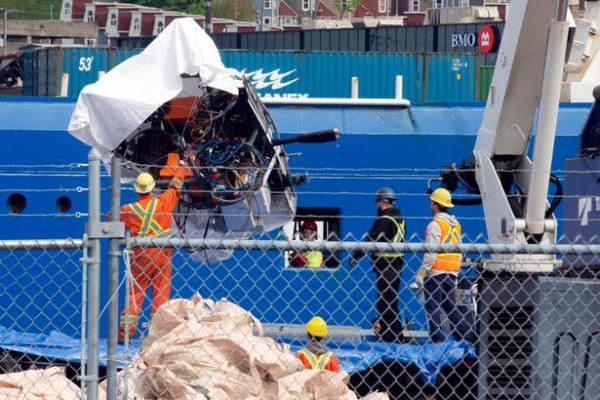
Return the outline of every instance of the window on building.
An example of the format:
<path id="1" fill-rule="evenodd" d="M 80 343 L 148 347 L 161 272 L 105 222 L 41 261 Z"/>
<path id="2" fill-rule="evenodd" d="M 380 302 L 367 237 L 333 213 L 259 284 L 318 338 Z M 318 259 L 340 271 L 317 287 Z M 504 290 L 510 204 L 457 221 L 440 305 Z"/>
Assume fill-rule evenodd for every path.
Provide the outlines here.
<path id="1" fill-rule="evenodd" d="M 460 7 L 466 7 L 470 6 L 470 0 L 460 0 Z"/>
<path id="2" fill-rule="evenodd" d="M 378 12 L 381 13 L 386 13 L 386 6 L 387 0 L 378 0 Z"/>
<path id="3" fill-rule="evenodd" d="M 280 18 L 281 24 L 281 26 L 285 26 L 294 25 L 294 19 L 293 17 L 285 16 L 287 17 L 282 17 Z"/>
<path id="4" fill-rule="evenodd" d="M 86 21 L 89 22 L 94 22 L 94 14 L 92 10 L 88 10 L 86 14 Z"/>
<path id="5" fill-rule="evenodd" d="M 444 0 L 435 0 L 435 1 L 434 5 L 436 9 L 439 8 L 443 8 L 444 6 Z"/>
<path id="6" fill-rule="evenodd" d="M 308 11 L 310 7 L 310 0 L 302 0 L 302 10 L 304 11 Z"/>
<path id="7" fill-rule="evenodd" d="M 271 9 L 271 0 L 263 0 L 263 5 L 264 9 L 269 10 Z"/>
<path id="8" fill-rule="evenodd" d="M 317 229 L 316 235 L 312 240 L 339 240 L 340 234 L 340 224 L 341 210 L 336 208 L 297 208 L 296 219 L 284 226 L 283 231 L 288 240 L 303 240 L 303 224 L 307 223 L 316 225 Z M 336 268 L 340 266 L 340 253 L 329 251 L 322 251 L 322 267 L 327 268 Z M 304 270 L 315 271 L 323 268 L 301 268 L 302 265 L 292 261 L 293 251 L 287 251 L 283 253 L 285 266 L 295 270 L 293 263 L 295 264 L 298 270 Z"/>
<path id="9" fill-rule="evenodd" d="M 64 6 L 64 15 L 66 16 L 70 16 L 71 14 L 71 4 L 68 2 L 66 2 Z"/>
<path id="10" fill-rule="evenodd" d="M 347 10 L 349 9 L 350 1 L 348 0 L 340 0 L 340 6 L 343 10 Z"/>
<path id="11" fill-rule="evenodd" d="M 410 11 L 413 12 L 419 12 L 420 10 L 420 0 L 411 0 L 410 7 Z"/>
<path id="12" fill-rule="evenodd" d="M 136 17 L 133 22 L 133 30 L 135 31 L 139 31 L 140 29 L 140 19 Z"/>
<path id="13" fill-rule="evenodd" d="M 117 16 L 116 14 L 112 14 L 110 18 L 110 26 L 114 26 L 113 27 L 117 25 Z"/>
<path id="14" fill-rule="evenodd" d="M 271 20 L 270 17 L 264 17 L 263 20 L 263 24 L 265 25 L 269 25 L 271 24 Z"/>
<path id="15" fill-rule="evenodd" d="M 161 21 L 159 21 L 157 25 L 157 33 L 159 33 L 159 34 L 163 31 L 164 27 L 164 23 Z"/>

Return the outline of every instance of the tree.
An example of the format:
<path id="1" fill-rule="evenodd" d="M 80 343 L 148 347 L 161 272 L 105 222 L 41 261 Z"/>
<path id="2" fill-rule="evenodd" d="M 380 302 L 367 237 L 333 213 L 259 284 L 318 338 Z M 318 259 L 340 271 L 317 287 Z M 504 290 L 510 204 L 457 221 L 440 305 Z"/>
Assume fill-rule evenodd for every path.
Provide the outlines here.
<path id="1" fill-rule="evenodd" d="M 133 3 L 136 3 L 141 5 L 159 8 L 166 10 L 180 11 L 192 14 L 203 14 L 205 1 L 203 0 L 129 0 Z"/>
<path id="2" fill-rule="evenodd" d="M 212 0 L 212 10 L 215 17 L 230 19 L 241 21 L 254 21 L 256 12 L 253 7 L 249 4 L 247 0 Z"/>
<path id="3" fill-rule="evenodd" d="M 247 0 L 212 0 L 212 14 L 214 17 L 238 20 L 247 21 L 254 21 L 255 15 L 255 10 Z M 159 8 L 166 10 L 170 10 L 179 11 L 195 15 L 205 15 L 205 0 L 130 0 L 132 3 Z"/>

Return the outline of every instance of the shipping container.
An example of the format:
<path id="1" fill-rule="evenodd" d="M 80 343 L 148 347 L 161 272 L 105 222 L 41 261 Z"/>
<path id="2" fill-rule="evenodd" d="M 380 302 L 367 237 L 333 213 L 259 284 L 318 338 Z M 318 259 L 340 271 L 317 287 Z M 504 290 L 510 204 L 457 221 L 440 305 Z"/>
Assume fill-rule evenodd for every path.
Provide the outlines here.
<path id="1" fill-rule="evenodd" d="M 366 47 L 366 29 L 329 29 L 327 30 L 311 30 L 301 31 L 302 42 L 301 50 L 306 51 L 321 51 L 358 52 L 365 51 Z"/>
<path id="2" fill-rule="evenodd" d="M 239 40 L 239 44 L 241 49 L 260 51 L 269 50 L 301 50 L 301 38 L 300 31 L 280 31 L 278 32 L 254 32 L 239 34 Z"/>
<path id="3" fill-rule="evenodd" d="M 262 52 L 240 51 L 222 51 L 221 54 L 225 65 L 245 72 L 251 79 L 260 95 L 274 97 L 326 97 L 347 98 L 351 96 L 351 85 L 352 77 L 359 78 L 359 98 L 394 98 L 396 75 L 403 75 L 403 97 L 415 102 L 422 102 L 423 72 L 423 55 L 412 54 L 392 54 L 321 52 Z"/>
<path id="4" fill-rule="evenodd" d="M 87 85 L 97 81 L 101 73 L 106 73 L 109 69 L 109 54 L 108 49 L 98 48 L 57 48 L 60 55 L 60 64 L 58 64 L 59 77 L 63 73 L 69 73 L 68 94 L 69 97 L 77 97 L 80 91 Z"/>
<path id="5" fill-rule="evenodd" d="M 425 89 L 424 102 L 429 103 L 462 102 L 474 102 L 476 98 L 476 56 L 467 54 L 451 54 L 447 55 L 431 54 L 427 56 L 425 64 Z"/>
<path id="6" fill-rule="evenodd" d="M 393 98 L 395 94 L 395 83 L 397 74 L 403 77 L 403 97 L 416 104 L 447 102 L 464 102 L 475 101 L 480 98 L 477 76 L 477 56 L 472 54 L 445 54 L 343 52 L 243 51 L 223 50 L 221 54 L 225 65 L 246 72 L 261 96 L 295 98 L 320 97 L 351 98 L 351 84 L 353 76 L 359 79 L 359 98 Z M 61 75 L 69 72 L 69 83 L 68 96 L 76 97 L 84 86 L 97 80 L 101 71 L 107 71 L 127 59 L 140 53 L 143 49 L 113 49 L 66 47 L 50 47 L 26 52 L 24 56 L 24 94 L 35 96 L 58 96 L 60 92 Z"/>
<path id="7" fill-rule="evenodd" d="M 118 49 L 111 49 L 109 55 L 109 64 L 110 70 L 122 62 L 142 52 L 144 50 L 140 48 L 129 49 L 125 48 Z"/>
<path id="8" fill-rule="evenodd" d="M 240 45 L 238 39 L 240 36 L 236 33 L 225 33 L 221 34 L 217 34 L 212 36 L 215 43 L 219 49 L 239 49 Z M 248 32 L 244 34 L 249 34 Z"/>
<path id="9" fill-rule="evenodd" d="M 366 51 L 375 52 L 394 52 L 399 53 L 410 52 L 434 52 L 435 36 L 435 26 L 421 26 L 419 27 L 387 27 L 373 28 L 368 30 L 368 39 Z"/>
<path id="10" fill-rule="evenodd" d="M 433 25 L 417 26 L 398 26 L 367 28 L 343 29 L 321 29 L 317 30 L 289 31 L 252 32 L 217 34 L 212 36 L 220 49 L 236 50 L 272 50 L 366 52 L 428 52 L 451 53 L 479 53 L 481 57 L 481 65 L 491 65 L 495 63 L 497 51 L 504 28 L 504 22 L 495 22 L 491 23 Z M 489 53 L 483 53 L 478 46 L 478 36 L 482 27 L 487 25 L 493 28 L 495 45 Z"/>
<path id="11" fill-rule="evenodd" d="M 84 86 L 96 81 L 100 73 L 109 71 L 109 64 L 108 49 L 79 47 L 45 47 L 26 49 L 23 54 L 24 70 L 23 93 L 30 96 L 60 96 L 60 87 L 63 74 L 67 73 L 69 77 L 67 96 L 76 97 Z"/>
<path id="12" fill-rule="evenodd" d="M 487 101 L 488 95 L 490 88 L 492 80 L 494 70 L 494 66 L 481 66 L 479 70 L 479 78 L 478 101 Z"/>

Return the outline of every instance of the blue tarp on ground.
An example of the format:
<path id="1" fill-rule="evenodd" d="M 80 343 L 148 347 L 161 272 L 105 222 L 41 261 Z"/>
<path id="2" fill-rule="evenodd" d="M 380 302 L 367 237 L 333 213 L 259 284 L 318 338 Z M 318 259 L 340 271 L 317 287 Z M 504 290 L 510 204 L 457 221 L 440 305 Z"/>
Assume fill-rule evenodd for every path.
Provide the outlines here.
<path id="1" fill-rule="evenodd" d="M 350 374 L 363 371 L 381 362 L 398 362 L 404 365 L 412 365 L 419 370 L 424 384 L 434 385 L 440 372 L 446 367 L 454 365 L 462 359 L 476 359 L 476 349 L 470 342 L 449 340 L 445 342 L 436 344 L 431 343 L 423 344 L 400 344 L 366 341 L 325 341 L 331 350 L 337 355 L 344 370 Z M 301 339 L 277 338 L 278 341 L 290 344 L 292 351 L 297 351 L 306 343 Z"/>
<path id="2" fill-rule="evenodd" d="M 415 366 L 420 372 L 424 384 L 435 384 L 438 375 L 443 368 L 453 365 L 463 359 L 472 359 L 476 357 L 475 347 L 466 341 L 449 341 L 438 344 L 396 344 L 366 341 L 327 341 L 326 343 L 339 358 L 343 369 L 350 374 L 366 370 L 378 363 L 396 361 L 402 364 Z M 55 331 L 48 335 L 19 332 L 0 326 L 0 348 L 50 359 L 81 363 L 81 339 L 74 338 Z M 305 341 L 300 339 L 284 338 L 277 338 L 278 342 L 286 343 L 291 346 L 291 350 L 295 352 L 305 345 Z M 99 345 L 99 364 L 106 367 L 106 339 L 101 339 Z M 133 340 L 129 346 L 129 353 L 132 357 L 141 346 L 141 340 Z M 121 354 L 125 354 L 125 347 L 120 345 L 117 351 Z M 118 361 L 119 366 L 125 366 L 125 361 Z"/>

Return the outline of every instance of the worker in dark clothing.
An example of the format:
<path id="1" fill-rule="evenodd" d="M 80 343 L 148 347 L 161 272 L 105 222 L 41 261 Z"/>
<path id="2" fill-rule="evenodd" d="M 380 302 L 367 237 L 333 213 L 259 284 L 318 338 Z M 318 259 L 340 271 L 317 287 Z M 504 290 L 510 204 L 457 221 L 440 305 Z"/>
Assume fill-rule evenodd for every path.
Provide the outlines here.
<path id="1" fill-rule="evenodd" d="M 378 335 L 386 342 L 403 342 L 402 325 L 400 318 L 398 304 L 399 306 L 398 296 L 401 277 L 401 269 L 404 264 L 403 253 L 372 253 L 371 258 L 376 276 L 378 296 L 376 306 L 379 316 L 377 320 L 379 329 Z M 366 241 L 396 243 L 405 241 L 405 223 L 398 208 L 395 207 L 396 194 L 390 187 L 382 187 L 376 193 L 377 218 L 366 236 Z M 359 251 L 354 252 L 350 260 L 350 266 L 356 263 L 365 254 Z"/>

